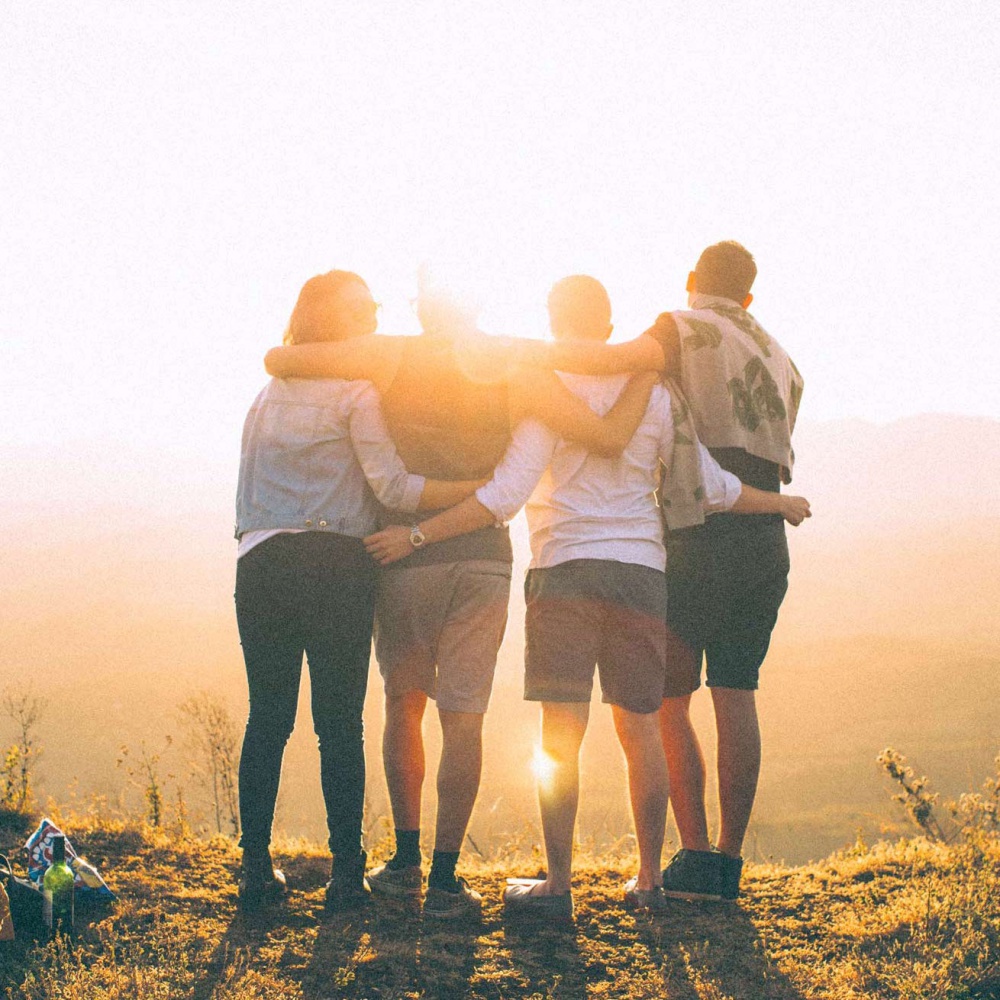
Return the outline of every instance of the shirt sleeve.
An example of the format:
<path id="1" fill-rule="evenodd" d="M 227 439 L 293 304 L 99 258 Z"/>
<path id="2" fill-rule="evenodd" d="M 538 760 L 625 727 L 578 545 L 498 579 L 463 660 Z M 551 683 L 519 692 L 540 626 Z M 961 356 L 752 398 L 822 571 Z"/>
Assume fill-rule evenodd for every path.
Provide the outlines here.
<path id="1" fill-rule="evenodd" d="M 515 429 L 510 443 L 503 457 L 494 470 L 493 479 L 475 492 L 477 501 L 492 513 L 498 523 L 507 523 L 527 501 L 549 464 L 558 441 L 558 436 L 538 420 L 532 418 L 521 421 Z"/>
<path id="2" fill-rule="evenodd" d="M 646 413 L 659 411 L 660 420 L 659 457 L 668 471 L 672 465 L 675 437 L 675 430 L 672 409 L 672 398 L 668 389 L 663 384 L 658 384 L 653 387 Z"/>
<path id="3" fill-rule="evenodd" d="M 360 390 L 352 402 L 349 414 L 349 432 L 354 450 L 366 478 L 379 501 L 388 508 L 409 511 L 416 510 L 426 482 L 425 477 L 409 474 L 397 451 L 384 420 L 377 391 L 369 384 Z"/>
<path id="4" fill-rule="evenodd" d="M 696 440 L 700 479 L 703 487 L 703 507 L 706 512 L 727 511 L 737 502 L 742 489 L 742 483 L 736 476 L 722 468 L 703 444 Z M 672 468 L 675 439 L 675 430 L 671 405 L 671 395 L 665 386 L 654 386 L 651 404 L 660 408 L 662 419 L 659 447 L 659 457 L 668 471 Z"/>
<path id="5" fill-rule="evenodd" d="M 699 441 L 697 446 L 704 492 L 703 506 L 707 513 L 727 511 L 738 501 L 742 488 L 742 483 L 736 476 L 721 467 L 705 446 Z"/>
<path id="6" fill-rule="evenodd" d="M 680 339 L 677 325 L 671 313 L 667 312 L 659 315 L 653 325 L 645 331 L 644 335 L 653 337 L 661 347 L 665 361 L 663 374 L 672 377 L 678 376 L 680 372 Z"/>

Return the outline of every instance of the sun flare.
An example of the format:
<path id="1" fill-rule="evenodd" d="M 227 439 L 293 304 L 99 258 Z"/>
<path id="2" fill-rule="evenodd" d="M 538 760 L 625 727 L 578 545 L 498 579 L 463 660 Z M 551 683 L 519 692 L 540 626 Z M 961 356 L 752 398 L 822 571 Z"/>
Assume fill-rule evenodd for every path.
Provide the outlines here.
<path id="1" fill-rule="evenodd" d="M 543 788 L 547 788 L 552 785 L 558 764 L 539 746 L 535 746 L 533 754 L 531 769 L 536 778 Z"/>

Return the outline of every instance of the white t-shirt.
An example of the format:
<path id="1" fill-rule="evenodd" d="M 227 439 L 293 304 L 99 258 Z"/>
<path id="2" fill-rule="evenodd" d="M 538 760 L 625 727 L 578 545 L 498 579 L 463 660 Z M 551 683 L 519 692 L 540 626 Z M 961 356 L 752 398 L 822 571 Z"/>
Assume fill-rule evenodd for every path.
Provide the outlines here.
<path id="1" fill-rule="evenodd" d="M 564 440 L 540 422 L 531 418 L 519 424 L 492 480 L 476 492 L 477 499 L 500 522 L 507 522 L 525 503 L 530 534 L 531 568 L 548 568 L 573 559 L 602 559 L 642 565 L 663 571 L 666 563 L 662 523 L 654 492 L 659 484 L 660 461 L 669 467 L 675 438 L 669 391 L 659 384 L 653 388 L 644 418 L 619 458 L 605 458 L 592 454 L 580 445 Z M 722 469 L 703 446 L 699 446 L 706 512 L 729 510 L 740 496 L 741 484 L 737 477 Z M 601 416 L 610 411 L 628 380 L 628 376 L 580 376 L 559 373 L 566 386 Z"/>

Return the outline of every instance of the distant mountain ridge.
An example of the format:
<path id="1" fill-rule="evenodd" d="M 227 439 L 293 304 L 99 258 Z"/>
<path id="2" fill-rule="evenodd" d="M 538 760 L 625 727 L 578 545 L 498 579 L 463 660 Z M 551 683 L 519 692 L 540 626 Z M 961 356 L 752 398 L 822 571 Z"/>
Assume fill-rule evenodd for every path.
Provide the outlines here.
<path id="1" fill-rule="evenodd" d="M 764 774 L 757 817 L 761 850 L 800 860 L 827 851 L 859 826 L 877 822 L 874 755 L 893 739 L 928 771 L 952 782 L 972 756 L 987 762 L 996 752 L 996 722 L 980 710 L 997 703 L 1000 656 L 1000 420 L 924 415 L 879 426 L 860 421 L 805 422 L 796 437 L 800 457 L 792 489 L 811 497 L 815 517 L 788 533 L 792 559 L 790 586 L 762 678 L 765 740 L 775 752 Z M 114 766 L 115 747 L 176 731 L 171 711 L 181 696 L 202 685 L 226 696 L 238 714 L 245 710 L 245 680 L 232 604 L 235 565 L 232 516 L 238 454 L 219 462 L 203 451 L 161 453 L 77 444 L 44 451 L 0 446 L 5 473 L 0 525 L 5 534 L 0 589 L 5 612 L 0 670 L 5 679 L 35 678 L 46 687 L 64 683 L 73 693 L 73 719 L 64 727 L 46 726 L 42 781 L 46 793 L 63 798 L 76 775 L 86 793 L 117 795 L 123 778 Z M 516 559 L 509 618 L 487 729 L 502 723 L 522 736 L 501 749 L 490 736 L 486 801 L 518 801 L 534 816 L 528 760 L 537 728 L 534 708 L 522 702 L 524 601 L 518 579 L 527 561 L 526 525 L 520 517 L 514 523 Z M 290 832 L 316 831 L 322 819 L 315 763 L 315 741 L 303 716 L 292 740 L 279 822 Z M 620 775 L 600 779 L 581 810 L 582 830 L 596 838 L 626 823 Z M 606 717 L 596 710 L 584 754 L 592 771 L 620 759 Z M 373 671 L 369 694 L 370 733 L 379 732 L 382 687 Z M 485 842 L 498 819 L 485 807 L 474 836 Z M 379 765 L 372 759 L 372 803 L 384 806 Z M 799 723 L 810 719 L 810 738 L 798 746 Z"/>
<path id="2" fill-rule="evenodd" d="M 919 521 L 1000 515 L 1000 419 L 946 414 L 919 414 L 880 425 L 856 418 L 821 421 L 801 420 L 795 434 L 796 468 L 791 490 L 810 496 L 817 508 L 813 531 L 835 522 Z M 238 444 L 234 442 L 234 453 L 221 461 L 215 443 L 185 448 L 182 441 L 168 452 L 124 444 L 81 441 L 58 447 L 39 448 L 0 442 L 0 466 L 5 470 L 0 529 L 15 520 L 27 528 L 40 515 L 59 512 L 52 529 L 72 523 L 74 533 L 103 533 L 110 525 L 94 521 L 94 513 L 113 509 L 116 523 L 126 528 L 133 522 L 167 526 L 178 517 L 231 521 L 238 463 Z"/>
<path id="3" fill-rule="evenodd" d="M 787 489 L 805 494 L 814 501 L 817 530 L 821 523 L 851 523 L 952 521 L 985 516 L 1000 517 L 1000 419 L 942 414 L 923 414 L 880 425 L 856 419 L 801 423 L 795 434 L 796 465 L 794 483 Z"/>

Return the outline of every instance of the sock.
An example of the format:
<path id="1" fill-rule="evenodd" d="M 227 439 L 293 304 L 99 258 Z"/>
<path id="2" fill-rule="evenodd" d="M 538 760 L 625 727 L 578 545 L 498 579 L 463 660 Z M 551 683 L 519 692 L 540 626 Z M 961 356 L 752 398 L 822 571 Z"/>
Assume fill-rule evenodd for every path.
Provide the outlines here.
<path id="1" fill-rule="evenodd" d="M 459 851 L 450 852 L 434 850 L 432 865 L 427 886 L 452 892 L 459 890 L 455 874 L 455 870 L 459 856 Z"/>
<path id="2" fill-rule="evenodd" d="M 405 830 L 395 829 L 396 849 L 392 858 L 388 863 L 389 869 L 396 869 L 421 865 L 421 858 L 419 842 L 420 830 Z"/>

